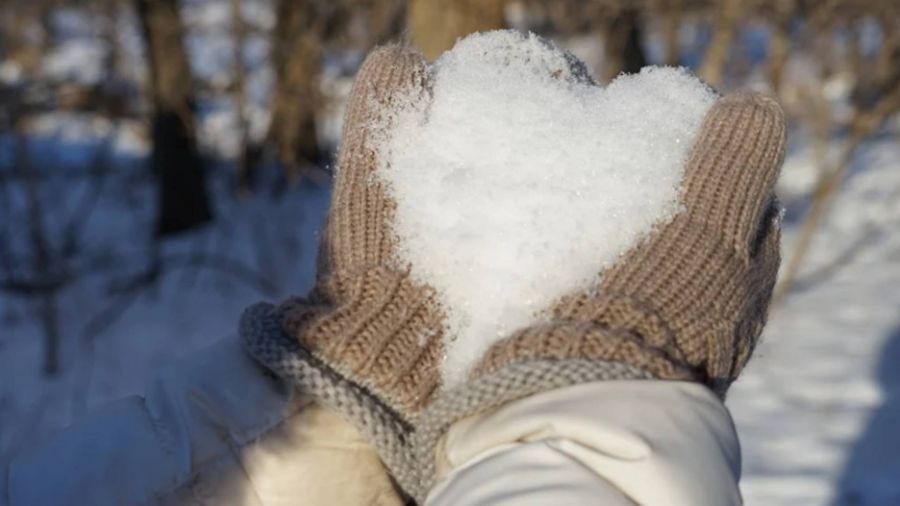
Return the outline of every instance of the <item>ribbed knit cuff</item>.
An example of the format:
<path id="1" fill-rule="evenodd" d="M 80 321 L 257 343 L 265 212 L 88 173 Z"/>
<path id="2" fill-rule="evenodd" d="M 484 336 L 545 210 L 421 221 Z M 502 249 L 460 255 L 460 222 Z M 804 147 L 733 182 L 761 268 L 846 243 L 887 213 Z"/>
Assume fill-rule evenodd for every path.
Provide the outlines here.
<path id="1" fill-rule="evenodd" d="M 418 475 L 410 446 L 412 427 L 397 413 L 364 388 L 345 377 L 315 357 L 295 339 L 283 332 L 281 325 L 281 316 L 275 307 L 269 304 L 260 303 L 247 308 L 242 315 L 240 323 L 240 334 L 246 351 L 256 360 L 275 374 L 288 381 L 305 394 L 312 395 L 317 401 L 338 413 L 354 426 L 367 441 L 375 448 L 391 475 L 399 482 L 418 482 Z"/>
<path id="2" fill-rule="evenodd" d="M 407 420 L 414 419 L 439 385 L 438 365 L 442 350 L 442 317 L 431 293 L 411 280 L 408 274 L 383 267 L 378 267 L 351 274 L 333 274 L 319 281 L 312 305 L 304 300 L 287 301 L 279 307 L 283 329 L 302 344 L 315 356 L 346 377 L 369 389 L 393 409 L 402 413 Z"/>
<path id="3" fill-rule="evenodd" d="M 396 476 L 401 488 L 422 504 L 434 483 L 436 466 L 435 455 L 438 444 L 451 425 L 464 418 L 486 412 L 513 401 L 539 393 L 589 382 L 611 380 L 654 379 L 653 375 L 639 368 L 618 362 L 571 359 L 567 360 L 538 360 L 511 364 L 500 369 L 474 378 L 459 388 L 441 394 L 424 411 L 413 435 L 412 447 L 417 464 L 413 482 Z"/>
<path id="4" fill-rule="evenodd" d="M 651 325 L 646 323 L 653 320 L 625 298 L 606 298 L 593 302 L 599 307 L 606 308 L 611 315 L 603 316 L 609 319 L 602 322 L 573 320 L 553 321 L 531 326 L 493 345 L 484 356 L 475 371 L 475 375 L 489 374 L 514 364 L 541 361 L 582 360 L 596 362 L 612 362 L 626 364 L 632 367 L 650 372 L 657 378 L 673 380 L 699 380 L 689 366 L 678 354 L 674 337 L 663 324 Z M 639 323 L 642 327 L 629 326 Z M 617 325 L 610 325 L 614 320 Z"/>

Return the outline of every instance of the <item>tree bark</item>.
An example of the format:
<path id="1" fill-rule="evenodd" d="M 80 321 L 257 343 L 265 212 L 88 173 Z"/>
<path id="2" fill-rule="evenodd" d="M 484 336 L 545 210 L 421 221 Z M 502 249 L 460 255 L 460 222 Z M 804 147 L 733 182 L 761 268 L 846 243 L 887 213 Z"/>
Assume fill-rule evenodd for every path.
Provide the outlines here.
<path id="1" fill-rule="evenodd" d="M 680 59 L 680 36 L 684 5 L 683 0 L 672 0 L 665 3 L 662 12 L 663 17 L 662 24 L 662 30 L 665 43 L 665 64 L 671 66 L 678 66 Z"/>
<path id="2" fill-rule="evenodd" d="M 628 8 L 620 10 L 612 18 L 604 30 L 604 50 L 606 57 L 604 68 L 604 77 L 607 82 L 613 79 L 622 72 L 629 73 L 636 73 L 648 63 L 643 49 L 640 22 L 640 15 L 637 10 Z"/>
<path id="3" fill-rule="evenodd" d="M 58 273 L 58 265 L 47 236 L 44 207 L 42 201 L 40 176 L 28 158 L 24 131 L 20 128 L 21 122 L 17 122 L 18 139 L 16 148 L 18 167 L 24 186 L 27 205 L 28 234 L 32 259 L 33 276 L 44 288 L 39 291 L 37 303 L 37 314 L 44 337 L 43 370 L 46 375 L 54 375 L 59 372 L 60 331 L 58 313 L 58 291 L 52 280 Z"/>
<path id="4" fill-rule="evenodd" d="M 250 152 L 254 150 L 249 145 L 248 127 L 245 114 L 247 109 L 246 103 L 245 84 L 244 46 L 246 38 L 246 26 L 243 21 L 241 9 L 243 0 L 231 0 L 232 31 L 234 40 L 231 90 L 238 127 L 238 143 L 235 164 L 235 169 L 238 194 L 245 194 L 249 189 Z"/>
<path id="5" fill-rule="evenodd" d="M 406 0 L 376 0 L 371 5 L 368 13 L 366 13 L 369 20 L 370 34 L 370 41 L 375 44 L 384 44 L 395 38 L 402 33 L 406 26 L 407 13 Z"/>
<path id="6" fill-rule="evenodd" d="M 729 54 L 738 29 L 741 15 L 744 11 L 740 0 L 721 0 L 716 7 L 713 29 L 713 37 L 708 47 L 699 71 L 701 77 L 714 87 L 721 85 Z"/>
<path id="7" fill-rule="evenodd" d="M 780 92 L 783 75 L 790 51 L 790 35 L 789 31 L 792 12 L 776 13 L 773 23 L 773 33 L 769 40 L 767 60 L 767 73 L 769 82 L 772 89 L 776 94 Z"/>
<path id="8" fill-rule="evenodd" d="M 151 124 L 153 144 L 151 163 L 158 182 L 158 194 L 157 235 L 164 236 L 175 234 L 208 223 L 212 217 L 202 161 L 196 143 L 194 121 L 193 83 L 183 41 L 183 30 L 177 0 L 135 0 L 137 12 L 145 39 L 150 78 L 149 83 L 153 108 Z"/>
<path id="9" fill-rule="evenodd" d="M 451 48 L 457 39 L 474 32 L 505 28 L 504 7 L 504 0 L 409 0 L 407 13 L 408 19 L 407 23 L 412 35 L 413 42 L 429 60 L 433 60 L 443 52 Z"/>
<path id="10" fill-rule="evenodd" d="M 267 142 L 275 148 L 277 158 L 284 168 L 286 180 L 292 181 L 299 177 L 304 165 L 317 164 L 320 158 L 315 118 L 318 93 L 317 86 L 320 74 L 321 54 L 322 6 L 318 0 L 279 0 L 277 6 L 277 22 L 273 37 L 273 63 L 276 73 L 276 83 L 271 106 L 272 113 Z"/>

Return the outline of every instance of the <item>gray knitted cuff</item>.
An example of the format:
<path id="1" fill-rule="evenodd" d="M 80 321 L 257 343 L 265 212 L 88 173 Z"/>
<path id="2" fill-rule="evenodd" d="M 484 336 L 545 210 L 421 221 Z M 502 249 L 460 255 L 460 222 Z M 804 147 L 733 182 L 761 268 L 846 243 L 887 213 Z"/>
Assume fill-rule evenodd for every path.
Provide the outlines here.
<path id="1" fill-rule="evenodd" d="M 408 482 L 396 477 L 402 488 L 421 504 L 435 481 L 435 453 L 440 440 L 452 424 L 464 418 L 482 413 L 519 399 L 543 392 L 594 381 L 636 379 L 654 379 L 653 375 L 646 371 L 623 363 L 574 359 L 561 360 L 542 360 L 511 364 L 497 371 L 475 378 L 460 388 L 443 393 L 426 409 L 417 425 L 412 446 L 418 463 L 416 481 Z"/>
<path id="2" fill-rule="evenodd" d="M 288 381 L 301 391 L 310 394 L 324 405 L 336 411 L 349 421 L 376 450 L 393 478 L 400 483 L 414 483 L 419 481 L 409 445 L 412 433 L 410 424 L 365 389 L 342 376 L 303 347 L 297 339 L 291 337 L 284 332 L 276 308 L 270 304 L 260 303 L 247 308 L 241 316 L 239 331 L 246 350 L 251 356 L 278 376 Z"/>
<path id="3" fill-rule="evenodd" d="M 475 378 L 460 388 L 440 394 L 424 412 L 415 428 L 364 388 L 345 378 L 301 346 L 300 342 L 284 333 L 275 307 L 269 304 L 257 304 L 246 309 L 240 320 L 240 332 L 245 348 L 251 356 L 274 373 L 345 417 L 373 446 L 404 493 L 422 503 L 435 481 L 435 451 L 440 440 L 452 424 L 464 418 L 482 413 L 519 399 L 543 392 L 594 381 L 631 379 L 654 379 L 649 372 L 623 363 L 574 359 L 554 361 L 543 360 L 512 364 L 492 373 Z"/>

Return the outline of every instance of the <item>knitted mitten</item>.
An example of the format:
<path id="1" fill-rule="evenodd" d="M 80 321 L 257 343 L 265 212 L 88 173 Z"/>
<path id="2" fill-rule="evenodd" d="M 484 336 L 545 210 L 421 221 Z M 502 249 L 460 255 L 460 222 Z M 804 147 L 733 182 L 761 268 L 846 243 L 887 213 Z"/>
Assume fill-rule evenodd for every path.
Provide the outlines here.
<path id="1" fill-rule="evenodd" d="M 738 94 L 720 99 L 709 112 L 686 164 L 681 195 L 683 209 L 670 221 L 660 226 L 605 272 L 595 290 L 566 296 L 551 309 L 548 320 L 519 331 L 492 346 L 479 363 L 466 385 L 440 396 L 425 412 L 418 433 L 424 481 L 407 485 L 414 496 L 423 497 L 430 484 L 434 447 L 446 428 L 456 420 L 540 391 L 596 380 L 648 378 L 697 381 L 723 396 L 750 356 L 763 327 L 779 263 L 780 215 L 772 192 L 784 154 L 785 126 L 781 109 L 773 100 L 752 94 Z"/>
<path id="2" fill-rule="evenodd" d="M 574 294 L 561 300 L 552 310 L 550 322 L 525 329 L 492 347 L 480 363 L 477 374 L 491 373 L 508 365 L 535 359 L 583 359 L 622 362 L 642 369 L 661 379 L 690 379 L 704 383 L 722 396 L 748 359 L 765 322 L 768 305 L 779 264 L 779 217 L 772 190 L 783 158 L 785 128 L 780 107 L 771 99 L 749 94 L 739 94 L 721 99 L 710 111 L 688 161 L 684 175 L 682 201 L 686 208 L 607 270 L 596 292 Z"/>
<path id="3" fill-rule="evenodd" d="M 249 352 L 275 372 L 343 414 L 375 445 L 389 469 L 400 480 L 407 473 L 405 446 L 410 427 L 439 384 L 438 363 L 442 353 L 442 317 L 430 288 L 413 282 L 406 268 L 395 266 L 393 234 L 390 226 L 395 206 L 375 172 L 380 167 L 371 143 L 390 117 L 391 108 L 412 93 L 425 93 L 426 63 L 419 54 L 397 44 L 375 50 L 363 63 L 349 97 L 329 216 L 320 247 L 317 283 L 308 299 L 292 299 L 276 307 L 264 304 L 249 308 L 242 319 L 242 334 Z"/>

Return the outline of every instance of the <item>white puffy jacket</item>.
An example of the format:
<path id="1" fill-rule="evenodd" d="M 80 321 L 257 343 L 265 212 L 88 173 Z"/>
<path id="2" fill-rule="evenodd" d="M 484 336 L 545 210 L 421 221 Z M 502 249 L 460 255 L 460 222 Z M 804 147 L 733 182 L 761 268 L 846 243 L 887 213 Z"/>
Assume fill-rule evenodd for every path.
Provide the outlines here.
<path id="1" fill-rule="evenodd" d="M 227 339 L 161 372 L 142 397 L 131 397 L 109 405 L 66 430 L 34 452 L 17 457 L 0 476 L 0 506 L 85 505 L 250 505 L 255 506 L 356 504 L 393 506 L 402 504 L 375 453 L 350 425 L 333 413 L 296 394 L 263 371 L 243 353 L 236 339 Z M 438 454 L 439 481 L 427 499 L 428 506 L 578 504 L 696 506 L 741 504 L 737 485 L 740 469 L 739 445 L 730 416 L 724 406 L 704 387 L 690 383 L 651 381 L 612 381 L 586 384 L 540 394 L 455 424 L 443 439 Z"/>

